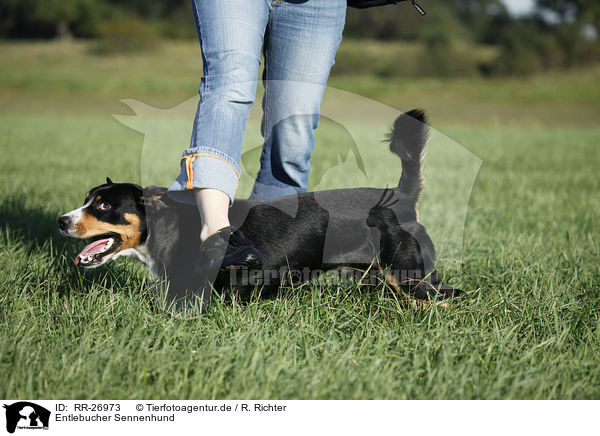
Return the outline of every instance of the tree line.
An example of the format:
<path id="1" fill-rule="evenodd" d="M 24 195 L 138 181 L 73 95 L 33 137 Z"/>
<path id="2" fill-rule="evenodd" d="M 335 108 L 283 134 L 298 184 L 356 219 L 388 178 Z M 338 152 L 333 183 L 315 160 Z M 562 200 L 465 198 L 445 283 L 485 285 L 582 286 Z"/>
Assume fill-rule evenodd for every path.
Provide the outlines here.
<path id="1" fill-rule="evenodd" d="M 596 0 L 536 0 L 534 10 L 526 16 L 512 16 L 501 0 L 419 0 L 428 13 L 421 18 L 408 2 L 363 10 L 349 9 L 344 38 L 412 42 L 422 44 L 432 71 L 436 71 L 441 75 L 450 75 L 468 68 L 485 75 L 522 75 L 550 69 L 562 69 L 596 64 L 600 59 L 600 2 Z M 100 48 L 110 51 L 111 47 L 142 49 L 153 46 L 153 42 L 162 38 L 196 38 L 190 0 L 0 0 L 0 38 L 93 38 L 107 41 Z M 495 54 L 488 59 L 470 55 L 472 47 L 492 47 Z"/>

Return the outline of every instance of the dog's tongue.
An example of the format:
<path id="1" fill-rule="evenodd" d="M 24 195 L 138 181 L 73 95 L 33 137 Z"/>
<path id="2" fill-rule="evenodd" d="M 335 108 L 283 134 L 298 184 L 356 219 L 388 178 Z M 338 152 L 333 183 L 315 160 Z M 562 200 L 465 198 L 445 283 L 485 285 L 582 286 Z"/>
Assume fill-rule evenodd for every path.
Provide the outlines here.
<path id="1" fill-rule="evenodd" d="M 80 259 L 85 256 L 91 254 L 95 254 L 101 252 L 104 245 L 110 241 L 110 237 L 105 239 L 101 239 L 93 242 L 84 247 L 84 248 L 77 256 L 75 260 L 75 264 L 79 264 Z"/>

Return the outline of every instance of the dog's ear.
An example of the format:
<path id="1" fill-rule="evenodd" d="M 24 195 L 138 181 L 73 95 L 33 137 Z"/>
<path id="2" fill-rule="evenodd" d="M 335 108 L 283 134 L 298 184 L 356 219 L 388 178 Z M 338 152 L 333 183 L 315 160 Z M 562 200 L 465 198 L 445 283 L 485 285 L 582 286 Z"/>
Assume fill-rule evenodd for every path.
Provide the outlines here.
<path id="1" fill-rule="evenodd" d="M 142 201 L 142 205 L 148 207 L 152 207 L 157 209 L 167 207 L 163 199 L 167 192 L 167 188 L 155 186 L 149 186 L 143 189 Z"/>
<path id="2" fill-rule="evenodd" d="M 113 184 L 113 181 L 108 177 L 106 177 L 106 184 L 111 185 Z"/>

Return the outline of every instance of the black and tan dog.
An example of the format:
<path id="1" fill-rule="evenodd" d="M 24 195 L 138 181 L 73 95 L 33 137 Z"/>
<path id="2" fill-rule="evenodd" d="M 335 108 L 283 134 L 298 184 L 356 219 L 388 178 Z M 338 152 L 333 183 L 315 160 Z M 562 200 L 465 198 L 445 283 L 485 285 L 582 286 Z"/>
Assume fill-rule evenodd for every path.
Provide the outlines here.
<path id="1" fill-rule="evenodd" d="M 303 282 L 327 270 L 345 268 L 364 270 L 373 266 L 391 286 L 421 300 L 442 299 L 457 295 L 461 291 L 440 283 L 434 264 L 434 245 L 423 227 L 417 221 L 416 205 L 421 189 L 421 157 L 427 135 L 424 112 L 415 110 L 397 118 L 391 137 L 390 150 L 402 160 L 402 175 L 395 189 L 364 188 L 323 191 L 289 196 L 270 201 L 236 200 L 230 210 L 230 222 L 253 242 L 262 255 L 263 267 L 262 271 L 221 271 L 216 277 L 202 272 L 203 262 L 199 238 L 201 223 L 196 207 L 175 202 L 168 197 L 165 188 L 151 187 L 145 189 L 131 183 L 114 183 L 110 180 L 87 193 L 83 206 L 59 217 L 60 232 L 69 237 L 93 239 L 77 256 L 76 263 L 83 268 L 94 268 L 120 256 L 136 257 L 147 265 L 148 269 L 169 282 L 169 295 L 175 299 L 196 294 L 208 303 L 211 287 L 246 298 L 258 286 L 263 297 L 275 294 L 283 281 Z"/>

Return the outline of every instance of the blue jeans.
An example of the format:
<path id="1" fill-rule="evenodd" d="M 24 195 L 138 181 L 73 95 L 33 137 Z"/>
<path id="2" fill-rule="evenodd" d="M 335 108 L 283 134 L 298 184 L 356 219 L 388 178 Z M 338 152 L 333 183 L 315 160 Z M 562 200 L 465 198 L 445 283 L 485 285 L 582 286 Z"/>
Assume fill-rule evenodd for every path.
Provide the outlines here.
<path id="1" fill-rule="evenodd" d="M 320 105 L 334 58 L 340 43 L 345 20 L 346 0 L 193 0 L 194 14 L 201 47 L 204 72 L 199 90 L 201 98 L 196 113 L 190 147 L 183 152 L 180 174 L 169 189 L 170 195 L 177 200 L 194 203 L 189 191 L 195 188 L 213 188 L 223 191 L 233 200 L 240 174 L 240 159 L 247 120 L 255 98 L 262 48 L 265 61 L 263 80 L 265 89 L 261 130 L 264 140 L 260 169 L 250 198 L 265 200 L 307 191 L 311 155 L 315 144 L 314 130 L 319 123 Z"/>

